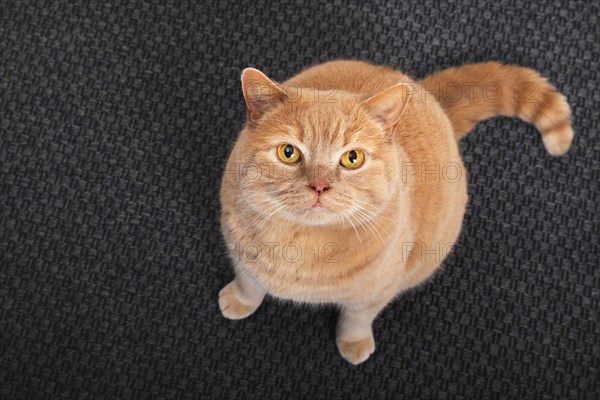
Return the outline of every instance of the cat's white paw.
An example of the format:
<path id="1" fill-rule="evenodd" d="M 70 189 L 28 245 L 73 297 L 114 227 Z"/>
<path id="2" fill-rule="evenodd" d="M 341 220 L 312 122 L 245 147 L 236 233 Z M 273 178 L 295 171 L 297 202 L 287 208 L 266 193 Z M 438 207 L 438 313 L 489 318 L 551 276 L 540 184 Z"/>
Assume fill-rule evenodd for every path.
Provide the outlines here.
<path id="1" fill-rule="evenodd" d="M 376 347 L 372 333 L 371 335 L 363 339 L 355 341 L 347 341 L 338 339 L 337 344 L 339 350 L 341 354 L 346 360 L 354 365 L 357 365 L 367 360 L 374 351 Z"/>
<path id="2" fill-rule="evenodd" d="M 258 308 L 258 304 L 254 306 L 243 304 L 236 295 L 233 289 L 234 281 L 232 281 L 219 292 L 219 296 L 218 303 L 223 316 L 226 318 L 234 320 L 243 319 L 252 314 Z"/>

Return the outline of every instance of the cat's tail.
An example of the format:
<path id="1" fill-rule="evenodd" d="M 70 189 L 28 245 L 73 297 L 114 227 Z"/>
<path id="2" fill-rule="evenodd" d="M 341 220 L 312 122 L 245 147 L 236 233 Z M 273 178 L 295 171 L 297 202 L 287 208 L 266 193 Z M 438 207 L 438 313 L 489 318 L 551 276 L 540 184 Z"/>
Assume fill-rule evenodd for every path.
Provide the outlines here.
<path id="1" fill-rule="evenodd" d="M 497 115 L 516 116 L 527 122 L 533 123 L 540 132 L 547 151 L 553 155 L 562 155 L 569 149 L 574 135 L 570 121 L 571 111 L 565 97 L 535 71 L 527 68 L 493 62 L 487 62 L 446 69 L 426 77 L 421 83 L 428 93 L 432 93 L 446 112 L 454 129 L 456 140 L 462 139 L 480 121 Z"/>

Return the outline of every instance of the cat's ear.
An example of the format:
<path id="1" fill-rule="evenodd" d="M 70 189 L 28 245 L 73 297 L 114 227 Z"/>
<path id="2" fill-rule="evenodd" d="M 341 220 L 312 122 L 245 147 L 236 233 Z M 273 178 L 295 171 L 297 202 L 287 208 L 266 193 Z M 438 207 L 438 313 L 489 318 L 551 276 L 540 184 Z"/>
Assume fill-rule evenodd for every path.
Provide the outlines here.
<path id="1" fill-rule="evenodd" d="M 276 104 L 284 100 L 286 95 L 282 88 L 276 83 L 271 80 L 259 70 L 252 68 L 246 68 L 242 73 L 241 77 L 243 94 L 246 102 L 247 114 L 249 121 L 255 120 L 261 117 L 268 110 Z"/>
<path id="2" fill-rule="evenodd" d="M 409 102 L 411 95 L 410 85 L 401 83 L 390 87 L 375 95 L 363 101 L 363 104 L 371 115 L 377 118 L 383 124 L 386 133 L 390 133 L 398 122 L 403 114 Z"/>

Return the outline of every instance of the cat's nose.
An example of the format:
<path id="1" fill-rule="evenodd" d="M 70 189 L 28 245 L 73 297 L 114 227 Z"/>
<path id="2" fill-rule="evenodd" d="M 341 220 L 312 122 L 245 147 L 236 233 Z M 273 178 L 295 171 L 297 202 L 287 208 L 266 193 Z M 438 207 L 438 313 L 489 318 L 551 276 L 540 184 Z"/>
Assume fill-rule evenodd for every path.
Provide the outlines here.
<path id="1" fill-rule="evenodd" d="M 313 181 L 308 183 L 311 189 L 317 193 L 317 195 L 320 195 L 331 188 L 328 182 L 322 181 Z"/>

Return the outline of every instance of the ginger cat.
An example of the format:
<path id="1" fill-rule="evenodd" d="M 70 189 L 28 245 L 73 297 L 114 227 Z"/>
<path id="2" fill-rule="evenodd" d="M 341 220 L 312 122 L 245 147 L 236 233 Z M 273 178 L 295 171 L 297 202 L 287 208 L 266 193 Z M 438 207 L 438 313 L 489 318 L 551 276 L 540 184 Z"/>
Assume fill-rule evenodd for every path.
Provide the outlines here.
<path id="1" fill-rule="evenodd" d="M 537 126 L 548 153 L 559 156 L 569 150 L 573 137 L 569 106 L 564 97 L 534 70 L 493 62 L 468 65 L 439 72 L 417 82 L 395 69 L 356 61 L 334 61 L 309 68 L 280 85 L 255 69 L 245 69 L 241 79 L 248 120 L 230 155 L 221 187 L 222 230 L 235 267 L 235 279 L 219 291 L 219 306 L 226 319 L 248 318 L 259 306 L 266 294 L 305 303 L 334 303 L 340 307 L 336 344 L 342 356 L 354 365 L 364 362 L 375 349 L 371 322 L 396 295 L 425 281 L 440 265 L 459 235 L 467 200 L 466 175 L 457 143 L 481 120 L 497 115 L 516 116 Z"/>

